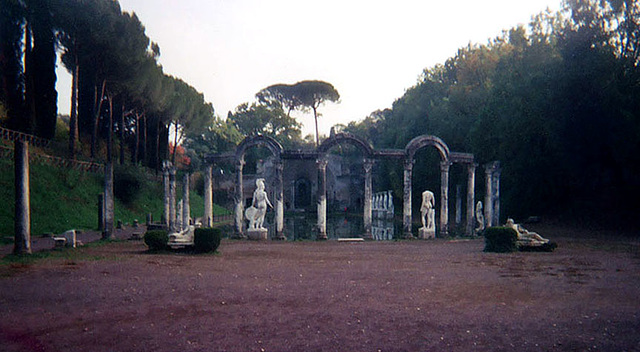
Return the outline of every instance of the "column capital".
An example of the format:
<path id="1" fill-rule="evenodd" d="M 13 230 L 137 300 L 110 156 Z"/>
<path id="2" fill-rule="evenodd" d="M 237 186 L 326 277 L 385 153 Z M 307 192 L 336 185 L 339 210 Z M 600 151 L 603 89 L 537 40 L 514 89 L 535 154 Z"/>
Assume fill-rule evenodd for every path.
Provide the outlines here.
<path id="1" fill-rule="evenodd" d="M 321 158 L 316 160 L 316 163 L 319 169 L 326 169 L 326 167 L 328 163 L 328 159 L 324 158 Z"/>
<path id="2" fill-rule="evenodd" d="M 452 162 L 448 160 L 443 160 L 445 161 L 441 161 L 440 164 L 441 171 L 448 171 L 450 167 L 452 164 Z"/>
<path id="3" fill-rule="evenodd" d="M 403 165 L 404 165 L 404 169 L 407 170 L 411 171 L 413 167 L 414 163 L 415 165 L 415 160 L 412 159 L 410 160 L 405 159 Z"/>
<path id="4" fill-rule="evenodd" d="M 366 173 L 370 173 L 372 169 L 373 163 L 374 165 L 374 160 L 372 159 L 365 158 L 363 161 L 363 166 L 364 170 Z"/>

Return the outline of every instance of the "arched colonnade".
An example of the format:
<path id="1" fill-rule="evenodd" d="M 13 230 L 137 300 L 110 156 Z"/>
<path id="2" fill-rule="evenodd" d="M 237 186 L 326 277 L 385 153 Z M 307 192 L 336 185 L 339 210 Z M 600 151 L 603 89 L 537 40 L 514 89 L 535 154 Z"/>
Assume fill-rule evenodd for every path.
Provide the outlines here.
<path id="1" fill-rule="evenodd" d="M 372 218 L 372 171 L 375 160 L 389 158 L 403 161 L 404 173 L 403 218 L 403 229 L 405 237 L 413 237 L 411 229 L 412 219 L 412 175 L 416 152 L 422 148 L 435 147 L 440 156 L 440 167 L 441 175 L 439 236 L 448 235 L 448 225 L 449 171 L 452 164 L 457 163 L 466 165 L 467 171 L 466 223 L 465 232 L 470 235 L 474 232 L 475 172 L 477 165 L 472 154 L 451 152 L 446 144 L 439 137 L 428 135 L 421 135 L 411 140 L 404 149 L 388 149 L 376 150 L 366 141 L 352 134 L 343 132 L 333 134 L 328 138 L 315 150 L 284 150 L 278 142 L 270 137 L 259 135 L 245 138 L 238 146 L 234 153 L 211 155 L 206 158 L 208 165 L 205 174 L 205 219 L 212 219 L 211 200 L 211 177 L 212 165 L 223 160 L 235 162 L 234 221 L 235 236 L 245 238 L 243 186 L 243 170 L 245 163 L 244 158 L 248 149 L 259 146 L 266 147 L 275 158 L 275 193 L 274 206 L 276 214 L 275 219 L 275 239 L 286 239 L 283 233 L 284 221 L 284 210 L 283 161 L 288 159 L 299 160 L 315 160 L 317 171 L 317 239 L 326 239 L 327 199 L 326 170 L 328 162 L 327 153 L 335 146 L 345 143 L 355 146 L 363 155 L 364 191 L 363 217 L 364 223 L 363 238 L 371 238 Z M 499 215 L 499 184 L 500 168 L 498 162 L 492 162 L 486 167 L 487 187 L 484 210 L 488 225 L 498 222 Z"/>

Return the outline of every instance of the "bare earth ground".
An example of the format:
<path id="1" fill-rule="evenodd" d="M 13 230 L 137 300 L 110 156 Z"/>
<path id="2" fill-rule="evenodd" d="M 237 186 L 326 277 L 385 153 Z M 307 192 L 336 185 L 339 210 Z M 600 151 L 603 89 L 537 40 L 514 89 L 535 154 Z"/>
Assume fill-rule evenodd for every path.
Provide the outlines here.
<path id="1" fill-rule="evenodd" d="M 560 245 L 554 253 L 483 254 L 483 240 L 453 241 L 445 240 L 353 243 L 321 242 L 256 242 L 224 240 L 216 255 L 147 254 L 144 243 L 130 241 L 82 249 L 81 259 L 48 259 L 29 265 L 0 266 L 0 350 L 7 351 L 590 351 L 640 351 L 640 244 L 637 237 L 608 239 L 551 227 L 537 230 Z"/>

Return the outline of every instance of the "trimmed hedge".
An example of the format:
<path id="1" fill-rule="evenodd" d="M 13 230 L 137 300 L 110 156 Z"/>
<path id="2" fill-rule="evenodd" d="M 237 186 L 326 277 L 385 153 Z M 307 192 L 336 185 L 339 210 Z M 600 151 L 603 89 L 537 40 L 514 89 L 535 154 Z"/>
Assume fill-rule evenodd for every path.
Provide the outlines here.
<path id="1" fill-rule="evenodd" d="M 169 248 L 168 244 L 169 238 L 167 230 L 152 230 L 145 233 L 144 238 L 144 242 L 149 248 L 149 250 L 154 251 L 168 250 Z"/>
<path id="2" fill-rule="evenodd" d="M 222 231 L 218 228 L 196 228 L 194 234 L 194 247 L 195 251 L 200 253 L 215 252 L 219 246 L 221 242 L 222 236 Z"/>
<path id="3" fill-rule="evenodd" d="M 491 227 L 484 230 L 485 244 L 484 252 L 492 252 L 503 253 L 514 252 L 518 250 L 517 243 L 518 236 L 515 230 L 508 227 Z"/>

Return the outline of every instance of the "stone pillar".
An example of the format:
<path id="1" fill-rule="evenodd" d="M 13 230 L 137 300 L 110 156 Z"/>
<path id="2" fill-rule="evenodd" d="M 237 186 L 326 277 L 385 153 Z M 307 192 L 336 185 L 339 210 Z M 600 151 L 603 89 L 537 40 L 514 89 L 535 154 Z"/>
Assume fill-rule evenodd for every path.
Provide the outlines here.
<path id="1" fill-rule="evenodd" d="M 104 210 L 104 218 L 105 222 L 103 231 L 102 236 L 103 239 L 115 239 L 114 226 L 114 202 L 113 179 L 113 164 L 110 160 L 105 166 L 104 198 L 105 203 Z"/>
<path id="2" fill-rule="evenodd" d="M 412 229 L 412 199 L 411 201 L 412 193 L 412 170 L 414 162 L 413 160 L 405 160 L 404 165 L 404 183 L 403 206 L 403 230 L 405 238 L 413 238 Z"/>
<path id="3" fill-rule="evenodd" d="M 187 228 L 190 224 L 190 196 L 189 192 L 190 186 L 190 177 L 188 172 L 184 175 L 183 182 L 183 199 L 182 197 L 183 207 L 182 226 L 181 230 Z"/>
<path id="4" fill-rule="evenodd" d="M 492 177 L 493 173 L 491 164 L 485 165 L 486 189 L 484 206 L 485 228 L 493 226 L 492 219 L 493 221 L 493 212 L 492 208 L 493 204 L 493 189 L 492 185 L 493 185 Z"/>
<path id="5" fill-rule="evenodd" d="M 204 186 L 204 212 L 202 222 L 203 227 L 211 227 L 213 222 L 213 199 L 212 192 L 213 194 L 212 169 L 213 169 L 212 165 L 208 165 L 205 169 Z"/>
<path id="6" fill-rule="evenodd" d="M 319 159 L 316 161 L 318 169 L 318 179 L 317 202 L 317 240 L 327 240 L 326 227 L 326 211 L 327 207 L 326 196 L 326 168 L 328 163 L 328 159 Z"/>
<path id="7" fill-rule="evenodd" d="M 451 163 L 449 160 L 441 162 L 441 178 L 440 217 L 440 235 L 444 236 L 448 235 L 448 200 L 449 178 L 449 171 Z"/>
<path id="8" fill-rule="evenodd" d="M 176 169 L 171 165 L 169 168 L 169 231 L 171 232 L 177 230 L 176 223 L 177 218 L 176 217 Z"/>
<path id="9" fill-rule="evenodd" d="M 474 210 L 475 196 L 474 198 L 475 190 L 475 171 L 476 165 L 472 163 L 467 166 L 468 180 L 467 190 L 466 211 L 466 234 L 470 236 L 474 233 L 474 224 L 475 226 L 474 217 Z"/>
<path id="10" fill-rule="evenodd" d="M 456 185 L 456 211 L 455 218 L 456 228 L 458 227 L 462 220 L 462 200 L 461 189 L 461 185 L 457 184 L 459 185 Z"/>
<path id="11" fill-rule="evenodd" d="M 492 214 L 493 216 L 492 223 L 496 225 L 500 224 L 500 181 L 501 171 L 498 162 L 495 162 L 494 169 L 493 178 L 492 176 L 493 184 L 493 197 Z"/>
<path id="12" fill-rule="evenodd" d="M 275 192 L 275 205 L 276 217 L 275 221 L 276 227 L 275 235 L 274 239 L 281 240 L 285 240 L 286 238 L 283 231 L 284 227 L 284 193 L 283 170 L 284 165 L 281 160 L 277 160 L 275 164 L 276 189 Z"/>
<path id="13" fill-rule="evenodd" d="M 235 236 L 237 238 L 243 238 L 245 237 L 243 229 L 244 225 L 244 209 L 243 186 L 243 167 L 245 163 L 243 159 L 241 159 L 236 161 L 236 179 L 234 200 L 235 204 L 234 216 Z"/>
<path id="14" fill-rule="evenodd" d="M 365 174 L 364 193 L 364 212 L 363 216 L 364 228 L 364 239 L 372 239 L 372 195 L 372 172 L 373 160 L 365 159 L 363 165 L 364 170 Z"/>
<path id="15" fill-rule="evenodd" d="M 170 229 L 171 223 L 171 209 L 170 205 L 171 201 L 170 186 L 170 174 L 171 164 L 167 161 L 163 161 L 163 185 L 164 197 L 163 208 L 164 224 L 167 229 Z"/>
<path id="16" fill-rule="evenodd" d="M 32 253 L 31 247 L 30 228 L 30 190 L 29 167 L 29 158 L 28 142 L 20 140 L 14 140 L 14 175 L 15 195 L 14 243 L 13 254 L 19 255 Z"/>

